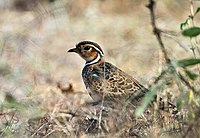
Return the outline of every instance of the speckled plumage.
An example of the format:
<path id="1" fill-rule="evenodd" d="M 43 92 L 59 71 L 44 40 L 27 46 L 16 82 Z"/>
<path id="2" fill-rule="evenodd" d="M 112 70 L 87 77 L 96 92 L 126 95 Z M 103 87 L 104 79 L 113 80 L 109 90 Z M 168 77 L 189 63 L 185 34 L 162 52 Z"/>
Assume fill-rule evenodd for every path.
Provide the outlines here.
<path id="1" fill-rule="evenodd" d="M 86 63 L 84 69 L 83 67 L 82 76 L 83 80 L 87 90 L 94 101 L 95 102 L 99 102 L 103 100 L 103 98 L 105 102 L 108 101 L 121 101 L 120 99 L 126 100 L 131 99 L 131 100 L 140 101 L 141 97 L 143 97 L 148 90 L 143 86 L 135 79 L 120 69 L 110 63 L 104 61 L 104 54 L 100 46 L 96 43 L 89 41 L 82 41 L 77 44 L 75 48 L 69 50 L 69 52 L 75 52 L 79 54 L 82 58 L 86 60 Z"/>
<path id="2" fill-rule="evenodd" d="M 89 94 L 93 99 L 93 100 L 97 102 L 97 101 L 101 101 L 103 96 L 105 100 L 118 98 L 125 97 L 127 98 L 133 96 L 133 99 L 138 100 L 142 97 L 144 96 L 147 91 L 147 89 L 143 86 L 136 80 L 132 77 L 110 63 L 106 62 L 101 63 L 93 66 L 89 65 L 85 66 L 82 72 L 82 74 L 83 80 L 88 91 L 89 88 L 90 90 Z"/>
<path id="3" fill-rule="evenodd" d="M 100 46 L 96 43 L 89 41 L 82 41 L 77 44 L 75 48 L 70 49 L 68 52 L 74 52 L 80 55 L 86 62 L 86 63 L 82 71 L 82 75 L 83 81 L 89 94 L 97 105 L 98 104 L 101 103 L 101 106 L 106 107 L 108 106 L 114 109 L 116 108 L 120 110 L 120 114 L 124 115 L 123 109 L 129 109 L 125 112 L 132 115 L 135 110 L 145 95 L 149 90 L 142 85 L 135 79 L 117 67 L 108 62 L 106 62 L 104 58 L 104 54 Z M 166 117 L 165 110 L 169 116 L 173 115 L 174 119 L 178 118 L 176 115 L 178 112 L 175 105 L 167 101 L 165 101 L 161 98 L 157 98 L 156 94 L 154 102 L 151 102 L 148 107 L 145 111 L 142 119 L 147 121 L 152 119 L 154 114 L 154 109 L 160 109 L 157 111 L 165 111 L 158 114 L 162 120 L 164 114 Z M 159 104 L 151 104 L 155 102 Z"/>

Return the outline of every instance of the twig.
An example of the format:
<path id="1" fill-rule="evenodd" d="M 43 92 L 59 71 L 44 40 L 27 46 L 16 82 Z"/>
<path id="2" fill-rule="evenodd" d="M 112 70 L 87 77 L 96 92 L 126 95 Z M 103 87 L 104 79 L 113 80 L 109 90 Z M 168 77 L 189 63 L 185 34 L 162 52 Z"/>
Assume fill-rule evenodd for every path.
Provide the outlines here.
<path id="1" fill-rule="evenodd" d="M 195 25 L 193 20 L 194 16 L 194 11 L 193 0 L 189 0 L 190 4 L 190 8 L 191 18 L 192 20 L 191 21 L 193 27 Z"/>
<path id="2" fill-rule="evenodd" d="M 181 80 L 182 81 L 186 84 L 185 85 L 195 93 L 197 94 L 198 93 L 192 85 L 191 87 L 191 83 L 190 85 L 189 81 L 187 81 L 183 75 L 179 72 L 178 71 L 178 75 Z"/>
<path id="3" fill-rule="evenodd" d="M 47 122 L 45 123 L 40 126 L 39 127 L 30 137 L 34 137 L 43 127 L 49 124 L 49 122 Z"/>
<path id="4" fill-rule="evenodd" d="M 195 50 L 195 48 L 200 55 L 200 52 L 199 47 L 195 44 L 199 43 L 197 41 L 197 37 L 193 37 L 195 38 L 190 38 L 191 45 L 191 47 L 192 45 L 191 50 L 196 60 L 197 56 L 197 55 Z M 194 7 L 193 0 L 189 0 L 190 4 L 190 20 L 191 18 L 190 22 L 191 20 L 191 26 L 194 27 L 195 26 L 194 19 L 195 14 L 194 11 Z M 200 76 L 200 67 L 197 63 L 197 69 L 199 73 Z M 192 41 L 193 39 L 194 41 L 195 42 Z M 200 81 L 200 78 L 199 79 Z"/>
<path id="5" fill-rule="evenodd" d="M 157 28 L 155 20 L 155 12 L 154 14 L 155 1 L 153 0 L 149 0 L 149 4 L 146 7 L 150 10 L 151 22 L 153 30 L 154 33 L 157 38 L 158 41 L 162 52 L 164 56 L 165 60 L 168 65 L 168 69 L 173 68 L 174 71 L 175 69 L 175 68 L 171 62 L 171 59 L 168 57 L 167 52 L 161 38 L 161 34 L 162 32 L 161 30 Z M 181 72 L 177 72 L 177 73 L 180 77 L 181 81 L 185 83 L 186 86 L 194 92 L 197 92 L 184 77 L 184 76 L 179 73 Z M 162 72 L 160 77 L 156 78 L 159 80 L 162 75 L 163 72 Z M 154 81 L 157 82 L 157 80 Z"/>
<path id="6" fill-rule="evenodd" d="M 161 34 L 161 33 L 160 29 L 157 28 L 155 20 L 155 15 L 154 11 L 155 1 L 153 0 L 149 0 L 149 4 L 145 6 L 150 10 L 151 18 L 151 22 L 153 29 L 153 31 L 155 35 L 156 36 L 159 43 L 160 47 L 165 59 L 166 63 L 168 63 L 168 65 L 171 61 L 167 54 L 166 48 L 165 47 L 162 41 Z"/>
<path id="7" fill-rule="evenodd" d="M 56 131 L 54 130 L 51 131 L 42 138 L 45 138 L 49 136 L 54 132 Z"/>
<path id="8" fill-rule="evenodd" d="M 173 40 L 174 40 L 178 45 L 179 46 L 185 50 L 187 53 L 188 49 L 182 44 L 181 45 L 181 41 L 180 43 L 177 39 L 170 35 L 166 34 L 162 36 Z"/>
<path id="9" fill-rule="evenodd" d="M 150 89 L 152 86 L 152 85 L 157 84 L 159 80 L 161 80 L 168 71 L 169 70 L 164 70 L 159 74 L 161 75 L 157 76 L 152 84 L 150 84 L 148 88 Z"/>

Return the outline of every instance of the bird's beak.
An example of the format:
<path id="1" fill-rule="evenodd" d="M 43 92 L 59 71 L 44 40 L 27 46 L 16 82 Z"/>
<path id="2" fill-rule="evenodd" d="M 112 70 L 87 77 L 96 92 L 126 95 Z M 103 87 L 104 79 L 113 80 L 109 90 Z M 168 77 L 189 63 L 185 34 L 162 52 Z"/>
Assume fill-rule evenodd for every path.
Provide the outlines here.
<path id="1" fill-rule="evenodd" d="M 68 52 L 76 52 L 77 54 L 77 49 L 75 48 L 71 48 L 73 49 L 69 49 Z"/>

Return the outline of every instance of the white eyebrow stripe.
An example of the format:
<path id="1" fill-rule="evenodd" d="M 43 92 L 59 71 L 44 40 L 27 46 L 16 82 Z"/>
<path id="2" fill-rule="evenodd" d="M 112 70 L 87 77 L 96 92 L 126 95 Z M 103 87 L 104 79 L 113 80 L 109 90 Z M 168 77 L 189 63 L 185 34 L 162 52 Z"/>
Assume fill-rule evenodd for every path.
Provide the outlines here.
<path id="1" fill-rule="evenodd" d="M 99 52 L 101 56 L 105 56 L 104 55 L 101 50 L 100 50 L 96 47 L 90 44 L 89 46 L 93 47 L 93 48 Z"/>
<path id="2" fill-rule="evenodd" d="M 98 62 L 101 58 L 99 54 L 99 52 L 97 58 L 94 59 L 94 60 L 87 62 L 86 62 L 85 66 L 93 64 Z"/>

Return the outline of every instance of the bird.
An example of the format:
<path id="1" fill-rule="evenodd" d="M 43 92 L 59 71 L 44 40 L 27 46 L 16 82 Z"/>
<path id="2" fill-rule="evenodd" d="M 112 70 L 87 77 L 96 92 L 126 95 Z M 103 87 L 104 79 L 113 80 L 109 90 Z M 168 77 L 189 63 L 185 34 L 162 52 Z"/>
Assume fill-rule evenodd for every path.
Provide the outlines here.
<path id="1" fill-rule="evenodd" d="M 108 105 L 111 104 L 115 106 L 117 104 L 126 102 L 130 103 L 135 106 L 136 106 L 140 104 L 143 97 L 150 91 L 140 83 L 134 78 L 114 65 L 106 61 L 104 57 L 104 53 L 100 45 L 95 42 L 85 40 L 76 44 L 75 48 L 72 48 L 67 51 L 76 53 L 82 58 L 86 61 L 84 67 L 82 71 L 82 78 L 86 88 L 89 94 L 93 100 L 95 104 L 101 103 L 103 102 Z M 175 105 L 168 101 L 168 105 L 173 108 L 175 108 Z M 155 101 L 156 99 L 157 98 L 155 94 Z M 162 99 L 159 100 L 162 101 Z M 163 102 L 162 105 L 164 105 Z"/>
<path id="2" fill-rule="evenodd" d="M 68 50 L 68 52 L 74 52 L 76 53 L 86 61 L 85 65 L 82 71 L 82 78 L 88 92 L 90 96 L 91 96 L 95 103 L 98 103 L 102 101 L 102 100 L 107 101 L 111 100 L 114 101 L 118 102 L 122 99 L 132 99 L 138 101 L 143 97 L 148 90 L 135 79 L 114 65 L 106 61 L 105 62 L 104 53 L 100 45 L 94 42 L 85 40 L 80 42 L 76 44 L 76 47 Z"/>
<path id="3" fill-rule="evenodd" d="M 133 114 L 136 113 L 138 108 L 142 103 L 144 98 L 147 93 L 151 92 L 134 78 L 119 68 L 112 64 L 106 61 L 104 57 L 104 53 L 100 45 L 95 42 L 85 40 L 76 44 L 75 48 L 69 49 L 68 52 L 72 52 L 76 53 L 85 60 L 85 64 L 82 71 L 82 78 L 86 88 L 89 94 L 93 100 L 93 105 L 95 105 L 95 113 L 102 115 L 102 113 L 106 113 L 104 117 L 110 115 L 115 118 L 120 116 L 122 118 L 127 117 L 129 120 L 132 116 L 137 118 L 139 117 L 135 114 L 135 117 Z M 180 116 L 179 112 L 174 104 L 169 101 L 165 101 L 161 98 L 155 95 L 153 100 L 150 102 L 148 104 L 141 115 L 139 115 L 140 118 L 138 124 L 140 124 L 140 130 L 142 125 L 142 127 L 149 126 L 148 122 L 152 122 L 154 120 L 154 116 L 156 116 L 158 120 L 157 120 L 159 125 L 164 126 L 173 122 L 177 122 L 179 120 Z M 100 110 L 97 108 L 100 104 Z M 113 115 L 117 115 L 114 117 Z"/>

